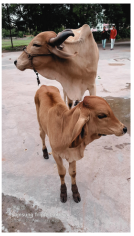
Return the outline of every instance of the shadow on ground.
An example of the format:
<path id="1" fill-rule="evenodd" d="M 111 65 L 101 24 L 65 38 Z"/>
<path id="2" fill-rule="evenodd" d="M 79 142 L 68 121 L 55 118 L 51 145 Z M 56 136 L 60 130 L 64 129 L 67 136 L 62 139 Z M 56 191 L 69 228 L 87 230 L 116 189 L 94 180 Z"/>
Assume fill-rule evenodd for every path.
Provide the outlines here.
<path id="1" fill-rule="evenodd" d="M 49 218 L 45 217 L 41 212 L 43 211 L 37 205 L 33 207 L 33 203 L 31 200 L 27 205 L 25 201 L 12 196 L 2 194 L 2 213 L 3 211 L 2 218 L 2 224 L 3 224 L 2 228 L 2 232 L 64 232 L 65 228 L 63 224 L 59 219 L 52 217 L 53 218 Z"/>

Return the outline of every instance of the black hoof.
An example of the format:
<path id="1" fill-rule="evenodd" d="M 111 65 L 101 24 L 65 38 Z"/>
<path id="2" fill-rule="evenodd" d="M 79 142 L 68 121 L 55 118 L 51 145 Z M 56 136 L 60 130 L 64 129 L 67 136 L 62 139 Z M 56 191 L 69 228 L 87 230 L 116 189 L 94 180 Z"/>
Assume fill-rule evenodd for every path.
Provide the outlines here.
<path id="1" fill-rule="evenodd" d="M 61 190 L 60 199 L 62 203 L 65 203 L 67 200 L 67 188 L 65 183 L 61 185 Z"/>
<path id="2" fill-rule="evenodd" d="M 47 148 L 43 150 L 43 155 L 44 159 L 49 159 L 49 157 L 48 153 Z"/>
<path id="3" fill-rule="evenodd" d="M 74 104 L 75 107 L 79 102 L 77 99 Z"/>

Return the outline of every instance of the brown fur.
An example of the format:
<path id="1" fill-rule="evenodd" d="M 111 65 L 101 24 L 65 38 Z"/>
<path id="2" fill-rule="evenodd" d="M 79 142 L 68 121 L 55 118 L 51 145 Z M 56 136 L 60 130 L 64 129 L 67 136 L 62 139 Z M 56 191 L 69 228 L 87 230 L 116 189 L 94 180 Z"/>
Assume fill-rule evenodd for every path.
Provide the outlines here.
<path id="1" fill-rule="evenodd" d="M 87 145 L 94 140 L 100 138 L 102 134 L 108 135 L 113 134 L 119 136 L 123 135 L 123 128 L 125 127 L 114 115 L 110 107 L 106 101 L 102 98 L 95 96 L 86 96 L 83 101 L 73 108 L 74 109 L 69 110 L 63 101 L 57 88 L 52 86 L 48 86 L 42 85 L 36 93 L 35 97 L 35 101 L 37 113 L 37 118 L 39 123 L 40 129 L 40 135 L 42 139 L 43 149 L 46 148 L 45 143 L 45 135 L 47 134 L 49 138 L 50 143 L 52 150 L 53 156 L 57 164 L 58 171 L 61 181 L 61 185 L 65 187 L 65 183 L 64 179 L 66 172 L 62 159 L 65 158 L 69 163 L 69 173 L 71 177 L 72 184 L 72 188 L 74 201 L 79 202 L 80 200 L 80 195 L 76 183 L 76 161 L 81 159 L 84 155 L 84 150 Z M 64 190 L 63 199 L 61 194 L 61 201 L 63 202 L 67 201 L 66 192 Z M 101 118 L 106 115 L 108 117 Z"/>

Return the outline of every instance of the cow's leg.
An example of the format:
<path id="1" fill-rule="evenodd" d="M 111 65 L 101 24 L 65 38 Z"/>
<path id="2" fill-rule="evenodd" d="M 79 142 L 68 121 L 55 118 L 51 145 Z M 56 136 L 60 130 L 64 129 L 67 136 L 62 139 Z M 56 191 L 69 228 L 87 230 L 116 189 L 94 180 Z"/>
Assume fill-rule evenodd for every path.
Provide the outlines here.
<path id="1" fill-rule="evenodd" d="M 70 99 L 68 97 L 65 91 L 63 89 L 64 97 L 64 101 L 66 105 L 66 97 L 67 99 L 67 103 L 70 110 L 73 104 L 73 101 Z"/>
<path id="2" fill-rule="evenodd" d="M 43 156 L 45 159 L 49 159 L 49 157 L 47 149 L 45 143 L 45 137 L 46 135 L 42 128 L 40 126 L 39 130 L 40 128 L 40 136 L 42 140 L 42 146 Z"/>
<path id="3" fill-rule="evenodd" d="M 73 105 L 73 101 L 72 100 L 68 98 L 68 95 L 67 97 L 67 101 L 69 109 L 71 109 L 72 105 Z"/>
<path id="4" fill-rule="evenodd" d="M 88 89 L 90 94 L 91 95 L 96 96 L 96 84 L 91 85 Z"/>
<path id="5" fill-rule="evenodd" d="M 65 203 L 67 200 L 67 188 L 64 180 L 66 173 L 66 169 L 63 164 L 62 158 L 58 156 L 58 157 L 53 154 L 55 160 L 57 165 L 58 171 L 60 178 L 61 182 L 61 186 L 60 191 L 61 189 L 60 198 L 61 202 Z"/>
<path id="6" fill-rule="evenodd" d="M 69 173 L 71 177 L 72 187 L 73 198 L 76 203 L 80 202 L 81 200 L 80 193 L 79 195 L 78 189 L 76 183 L 76 161 L 72 161 L 74 162 L 69 163 Z"/>
<path id="7" fill-rule="evenodd" d="M 64 90 L 63 88 L 64 99 L 65 105 L 66 103 L 66 98 L 67 96 L 65 91 Z"/>

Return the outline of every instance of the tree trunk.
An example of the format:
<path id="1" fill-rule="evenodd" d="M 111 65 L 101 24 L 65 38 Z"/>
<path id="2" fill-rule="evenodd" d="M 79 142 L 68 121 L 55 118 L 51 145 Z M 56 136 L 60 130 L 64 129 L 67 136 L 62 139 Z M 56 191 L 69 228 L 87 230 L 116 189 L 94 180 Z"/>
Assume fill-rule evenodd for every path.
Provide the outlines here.
<path id="1" fill-rule="evenodd" d="M 11 32 L 11 24 L 9 14 L 8 4 L 6 4 L 7 8 L 7 13 L 9 26 L 10 33 L 11 43 L 13 49 L 13 44 Z"/>
<path id="2" fill-rule="evenodd" d="M 13 44 L 11 32 L 11 27 L 10 30 L 10 35 L 12 48 L 13 48 Z"/>

